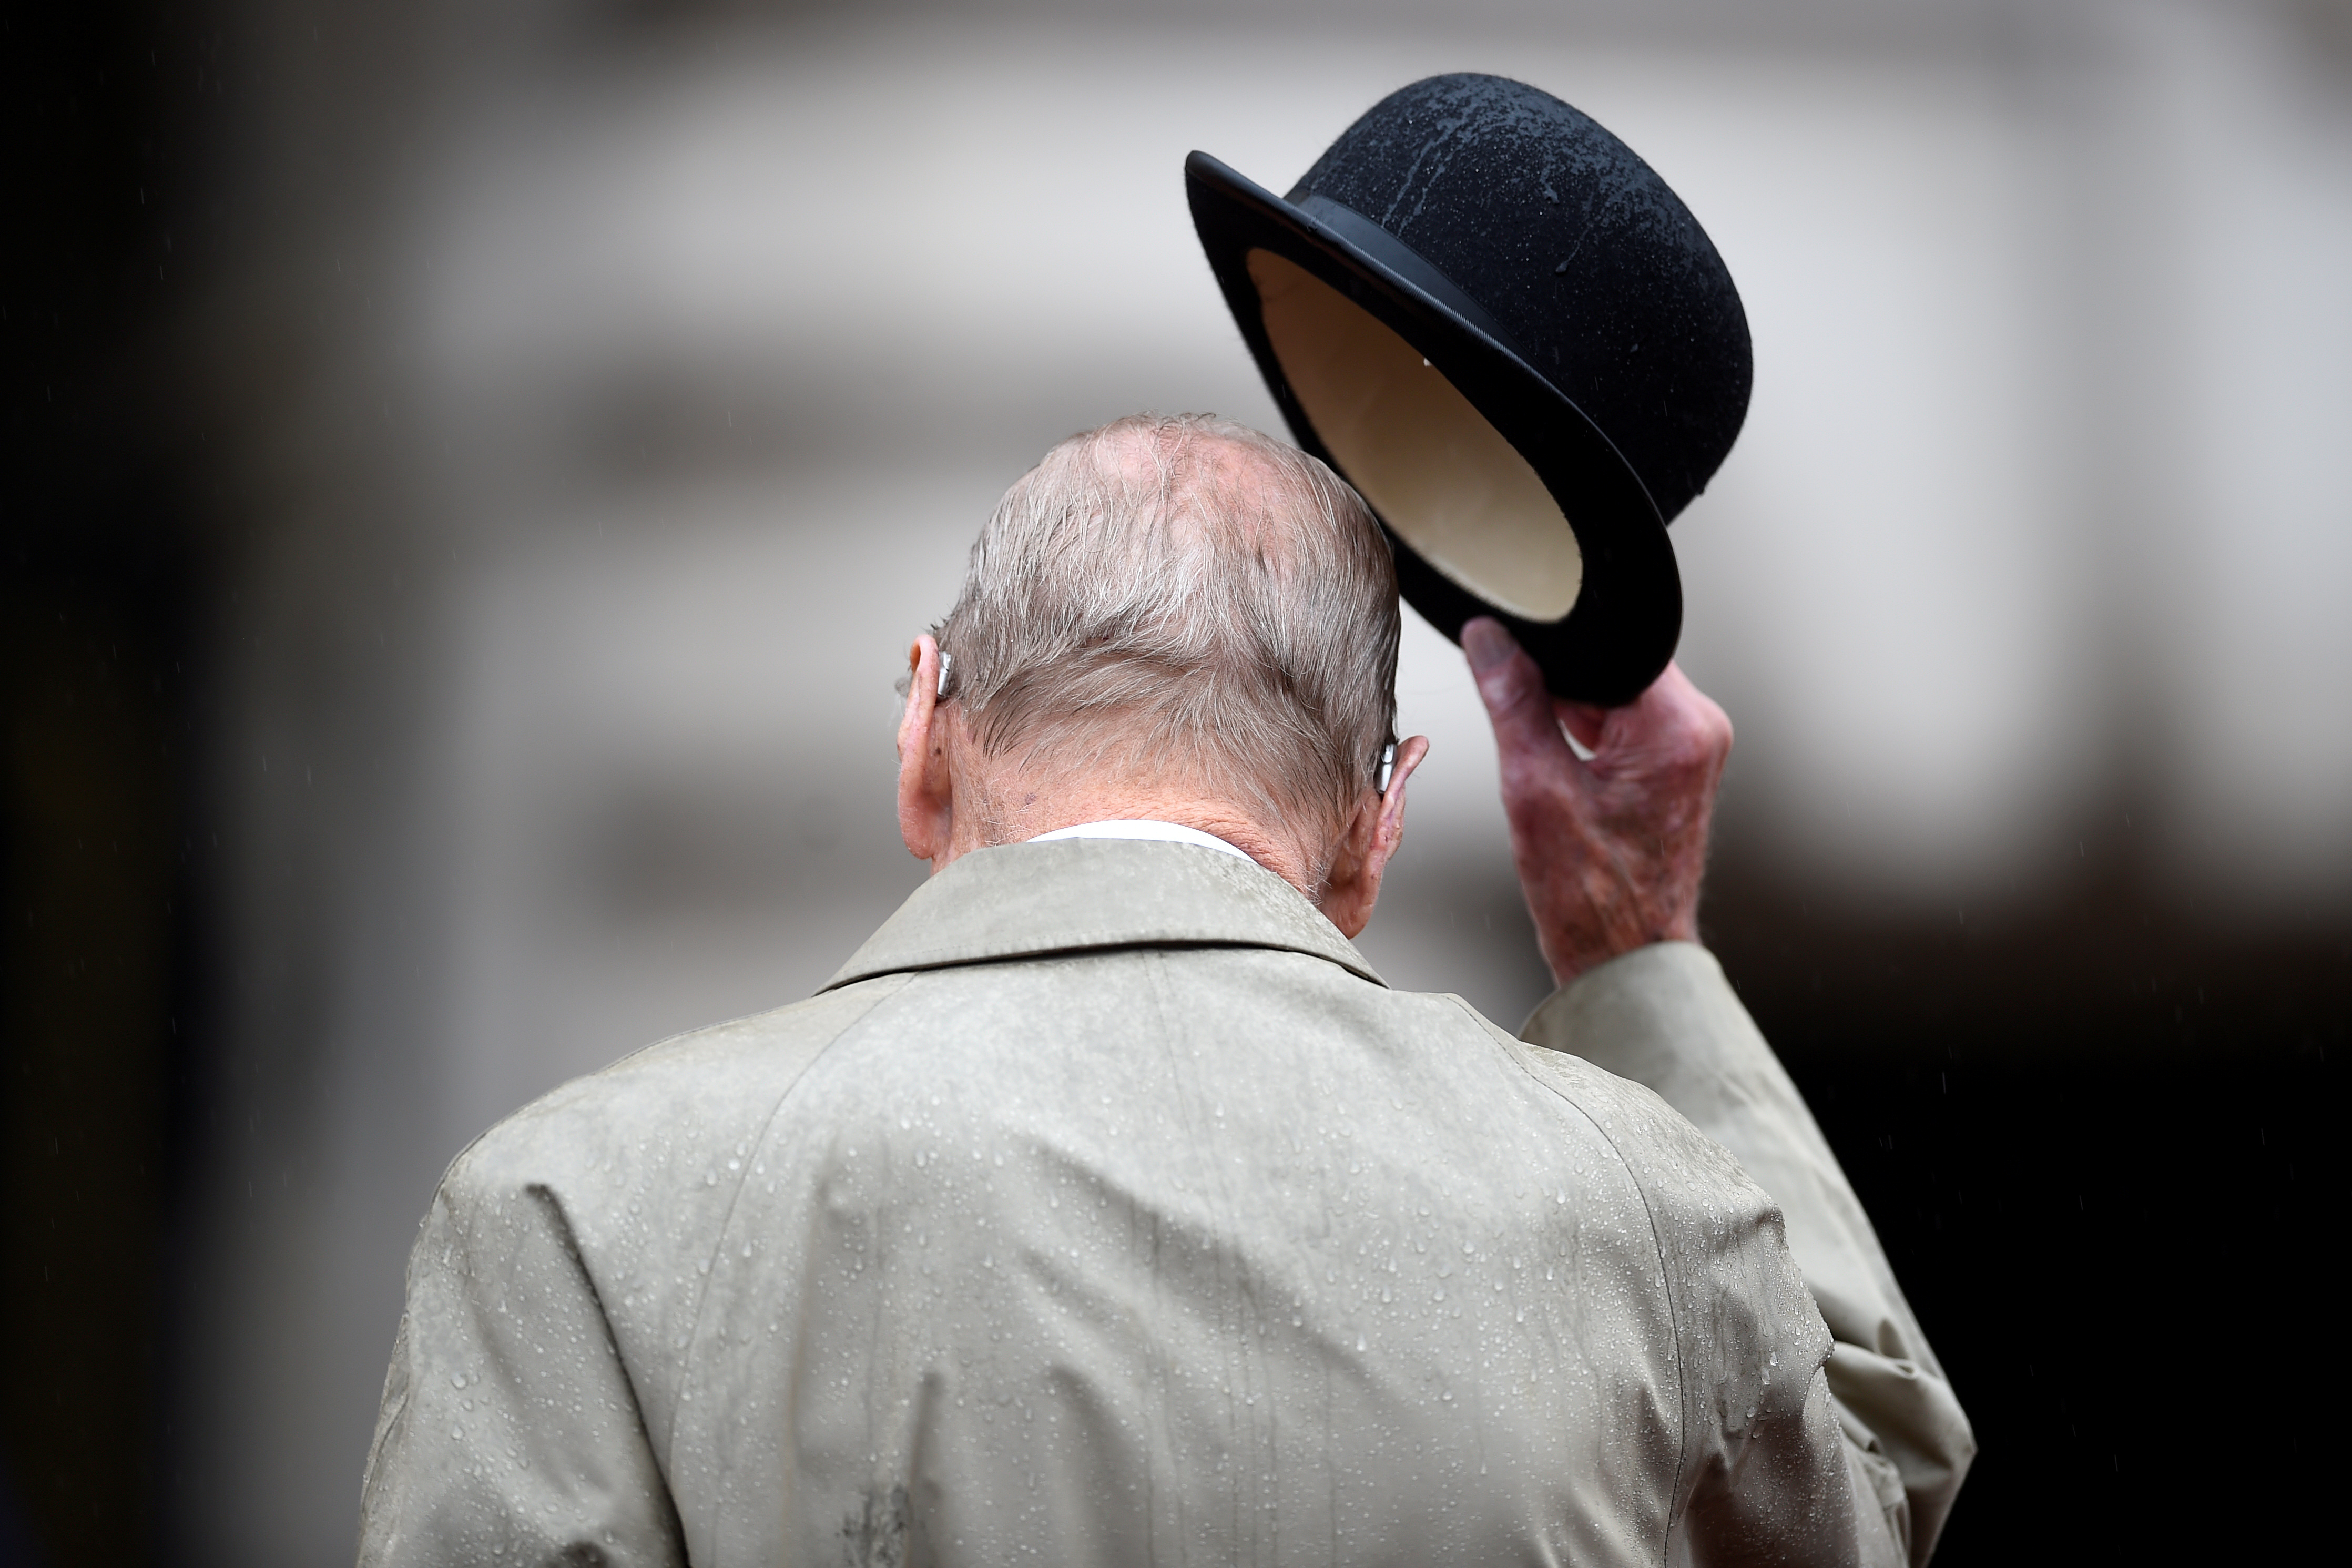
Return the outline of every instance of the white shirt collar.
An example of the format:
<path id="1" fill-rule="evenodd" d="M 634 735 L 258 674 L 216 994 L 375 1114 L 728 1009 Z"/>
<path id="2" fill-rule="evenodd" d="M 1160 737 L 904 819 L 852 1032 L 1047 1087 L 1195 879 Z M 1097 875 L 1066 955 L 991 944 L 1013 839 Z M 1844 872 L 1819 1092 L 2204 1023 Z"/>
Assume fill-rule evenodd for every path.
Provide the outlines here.
<path id="1" fill-rule="evenodd" d="M 1067 826 L 1036 836 L 1028 842 L 1035 843 L 1066 839 L 1095 838 L 1160 841 L 1185 843 L 1216 850 L 1247 860 L 1253 859 L 1244 851 L 1223 838 L 1192 827 L 1157 820 L 1107 820 Z"/>

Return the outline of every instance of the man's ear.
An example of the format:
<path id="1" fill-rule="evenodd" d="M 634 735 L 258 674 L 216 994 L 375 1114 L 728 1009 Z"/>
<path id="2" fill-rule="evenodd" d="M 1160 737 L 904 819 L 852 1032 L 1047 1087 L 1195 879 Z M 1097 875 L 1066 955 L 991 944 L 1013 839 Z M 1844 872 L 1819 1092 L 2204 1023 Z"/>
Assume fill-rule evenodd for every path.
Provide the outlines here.
<path id="1" fill-rule="evenodd" d="M 909 651 L 909 685 L 898 738 L 899 763 L 898 801 L 902 837 L 911 855 L 933 862 L 934 872 L 943 868 L 953 840 L 953 776 L 947 753 L 947 721 L 940 710 L 941 656 L 935 638 L 928 633 L 917 638 Z"/>
<path id="2" fill-rule="evenodd" d="M 1335 856 L 1319 906 L 1326 917 L 1350 940 L 1360 934 L 1371 917 L 1385 868 L 1402 840 L 1408 778 L 1428 753 L 1430 743 L 1425 737 L 1414 736 L 1400 743 L 1385 795 L 1367 795 L 1362 798 Z"/>

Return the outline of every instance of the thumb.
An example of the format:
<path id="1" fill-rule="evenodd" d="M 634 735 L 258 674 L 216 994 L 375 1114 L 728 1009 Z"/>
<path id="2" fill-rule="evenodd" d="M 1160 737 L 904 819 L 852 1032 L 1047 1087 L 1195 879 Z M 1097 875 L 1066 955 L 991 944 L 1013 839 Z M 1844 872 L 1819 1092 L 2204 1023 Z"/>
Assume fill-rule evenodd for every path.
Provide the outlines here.
<path id="1" fill-rule="evenodd" d="M 1465 623 L 1460 639 L 1504 757 L 1543 757 L 1554 752 L 1570 755 L 1553 704 L 1538 668 L 1496 620 L 1479 616 Z"/>

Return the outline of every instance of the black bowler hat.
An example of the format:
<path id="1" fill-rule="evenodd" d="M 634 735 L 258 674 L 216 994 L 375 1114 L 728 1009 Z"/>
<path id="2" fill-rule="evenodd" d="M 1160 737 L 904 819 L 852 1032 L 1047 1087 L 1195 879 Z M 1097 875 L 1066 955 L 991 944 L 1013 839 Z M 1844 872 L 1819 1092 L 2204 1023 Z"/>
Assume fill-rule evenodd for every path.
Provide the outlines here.
<path id="1" fill-rule="evenodd" d="M 1725 264 L 1688 208 L 1633 152 L 1583 113 L 1538 89 L 1499 77 L 1455 74 L 1420 80 L 1387 97 L 1347 130 L 1284 199 L 1198 151 L 1185 163 L 1192 219 L 1227 301 L 1296 437 L 1362 491 L 1391 534 L 1403 597 L 1450 637 L 1473 616 L 1496 616 L 1537 660 L 1557 695 L 1601 704 L 1629 701 L 1648 686 L 1673 656 L 1682 621 L 1679 577 L 1664 527 L 1713 476 L 1742 426 L 1753 371 L 1746 317 Z"/>

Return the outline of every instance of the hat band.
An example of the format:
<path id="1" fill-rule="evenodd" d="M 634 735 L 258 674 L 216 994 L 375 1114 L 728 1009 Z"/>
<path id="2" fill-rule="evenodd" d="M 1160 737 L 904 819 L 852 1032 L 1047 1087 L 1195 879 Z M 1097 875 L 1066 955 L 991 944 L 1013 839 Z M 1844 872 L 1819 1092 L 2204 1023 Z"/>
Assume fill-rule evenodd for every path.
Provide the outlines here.
<path id="1" fill-rule="evenodd" d="M 1533 363 L 1495 318 L 1440 270 L 1372 220 L 1327 196 L 1312 194 L 1293 203 L 1297 207 L 1364 255 L 1457 315 L 1462 320 L 1533 368 Z"/>

